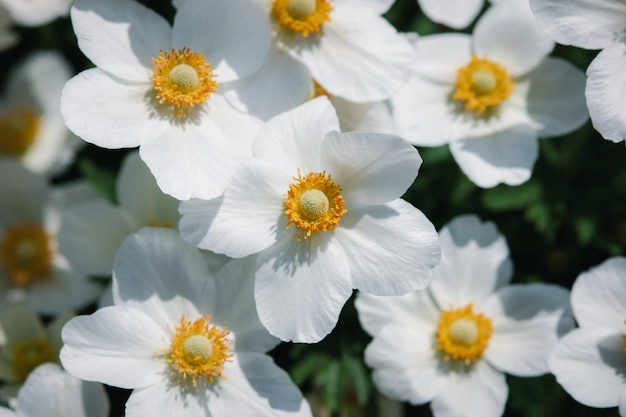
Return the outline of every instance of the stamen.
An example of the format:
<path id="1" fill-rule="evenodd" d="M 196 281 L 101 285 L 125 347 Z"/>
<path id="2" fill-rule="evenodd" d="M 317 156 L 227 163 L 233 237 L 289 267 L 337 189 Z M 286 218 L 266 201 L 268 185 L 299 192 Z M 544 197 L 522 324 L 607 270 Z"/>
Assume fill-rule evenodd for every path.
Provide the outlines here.
<path id="1" fill-rule="evenodd" d="M 445 361 L 452 359 L 462 361 L 467 365 L 481 358 L 491 336 L 492 332 L 492 327 L 491 320 L 482 314 L 473 312 L 473 306 L 470 304 L 465 307 L 454 310 L 446 310 L 441 313 L 436 336 L 439 348 Z"/>
<path id="2" fill-rule="evenodd" d="M 42 278 L 47 274 L 51 267 L 54 254 L 54 249 L 50 238 L 44 229 L 39 225 L 32 223 L 26 223 L 8 228 L 0 240 L 0 265 L 5 271 L 10 281 L 17 286 L 23 287 Z"/>
<path id="3" fill-rule="evenodd" d="M 27 378 L 31 371 L 43 363 L 56 362 L 56 355 L 54 347 L 46 340 L 42 338 L 39 338 L 15 344 L 12 349 L 12 357 L 11 366 L 12 372 L 21 383 Z"/>
<path id="4" fill-rule="evenodd" d="M 473 55 L 471 63 L 457 70 L 456 89 L 451 98 L 456 100 L 465 101 L 465 110 L 474 110 L 480 115 L 489 109 L 498 106 L 501 102 L 509 97 L 514 89 L 514 83 L 504 67 L 485 58 L 479 58 Z"/>
<path id="5" fill-rule="evenodd" d="M 13 156 L 20 156 L 26 153 L 35 141 L 40 128 L 40 121 L 38 116 L 33 110 L 26 108 L 10 109 L 0 116 L 0 153 Z"/>
<path id="6" fill-rule="evenodd" d="M 330 15 L 333 9 L 328 0 L 274 0 L 273 5 L 273 14 L 280 25 L 294 32 L 299 33 L 306 38 L 310 33 L 319 34 L 324 23 L 331 20 Z"/>

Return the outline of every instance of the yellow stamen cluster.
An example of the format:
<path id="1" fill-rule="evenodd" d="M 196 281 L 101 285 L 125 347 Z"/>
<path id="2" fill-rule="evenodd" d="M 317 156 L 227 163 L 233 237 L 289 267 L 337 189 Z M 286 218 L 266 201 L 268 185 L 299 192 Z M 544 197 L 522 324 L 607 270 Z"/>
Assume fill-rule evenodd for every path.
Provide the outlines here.
<path id="1" fill-rule="evenodd" d="M 318 34 L 324 23 L 331 20 L 330 15 L 333 9 L 328 0 L 273 0 L 273 15 L 281 26 L 298 33 L 305 37 L 312 33 Z"/>
<path id="2" fill-rule="evenodd" d="M 284 200 L 285 214 L 288 220 L 287 226 L 295 225 L 300 230 L 304 232 L 304 239 L 309 238 L 313 232 L 333 230 L 342 216 L 346 213 L 345 202 L 341 194 L 341 187 L 333 182 L 330 175 L 326 176 L 325 172 L 317 173 L 309 172 L 304 178 L 298 169 L 298 176 L 293 178 L 295 182 L 290 184 L 286 199 Z M 297 234 L 297 240 L 301 241 L 301 235 Z"/>
<path id="3" fill-rule="evenodd" d="M 479 58 L 473 55 L 470 63 L 465 67 L 458 69 L 456 83 L 455 82 L 456 89 L 451 98 L 456 100 L 465 101 L 465 110 L 474 110 L 481 115 L 488 109 L 495 107 L 510 96 L 514 89 L 515 85 L 510 76 L 507 72 L 506 68 L 485 58 Z"/>
<path id="4" fill-rule="evenodd" d="M 0 240 L 0 265 L 6 273 L 9 279 L 14 285 L 23 287 L 28 285 L 32 282 L 41 279 L 50 270 L 55 250 L 49 236 L 46 232 L 40 225 L 33 223 L 24 223 L 19 225 L 11 227 L 6 230 L 4 235 Z"/>
<path id="5" fill-rule="evenodd" d="M 0 153 L 13 156 L 21 156 L 30 148 L 35 141 L 40 128 L 40 121 L 38 116 L 33 110 L 26 108 L 15 108 L 7 111 L 0 116 Z"/>
<path id="6" fill-rule="evenodd" d="M 206 378 L 211 384 L 214 377 L 226 378 L 222 373 L 224 364 L 233 354 L 231 347 L 232 343 L 229 339 L 230 332 L 225 328 L 221 328 L 210 324 L 210 316 L 204 316 L 190 323 L 183 315 L 179 325 L 175 327 L 175 334 L 171 340 L 171 348 L 165 352 L 167 356 L 166 362 L 173 365 L 174 369 L 185 379 L 190 377 L 195 387 L 199 378 Z"/>
<path id="7" fill-rule="evenodd" d="M 52 362 L 56 362 L 56 353 L 54 347 L 46 340 L 42 338 L 38 338 L 15 344 L 12 349 L 12 356 L 11 367 L 13 375 L 21 382 L 25 380 L 32 370 L 44 363 Z"/>
<path id="8" fill-rule="evenodd" d="M 481 358 L 484 351 L 492 334 L 493 329 L 490 319 L 482 314 L 473 312 L 473 305 L 470 304 L 465 307 L 453 310 L 445 310 L 441 312 L 436 336 L 439 349 L 443 355 L 445 361 L 452 359 L 461 361 L 468 365 Z"/>
<path id="9" fill-rule="evenodd" d="M 170 50 L 165 54 L 162 50 L 158 57 L 152 59 L 153 71 L 152 82 L 160 103 L 166 103 L 177 109 L 179 118 L 183 115 L 185 110 L 206 101 L 218 87 L 218 83 L 214 80 L 215 76 L 210 65 L 201 53 L 190 51 L 187 47 L 179 50 Z"/>

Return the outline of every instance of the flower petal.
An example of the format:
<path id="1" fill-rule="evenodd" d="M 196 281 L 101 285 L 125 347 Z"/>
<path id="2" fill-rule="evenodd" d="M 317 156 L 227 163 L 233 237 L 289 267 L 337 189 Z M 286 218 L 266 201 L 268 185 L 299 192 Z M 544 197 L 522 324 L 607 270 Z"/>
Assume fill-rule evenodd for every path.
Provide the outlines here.
<path id="1" fill-rule="evenodd" d="M 311 411 L 308 404 L 304 399 L 301 392 L 291 380 L 288 374 L 277 366 L 269 356 L 256 353 L 239 353 L 233 361 L 225 366 L 224 373 L 227 378 L 221 381 L 209 392 L 208 407 L 212 416 L 223 416 L 235 413 L 244 416 L 262 415 L 304 417 L 311 416 Z"/>
<path id="2" fill-rule="evenodd" d="M 624 354 L 624 343 L 621 335 L 599 328 L 593 329 L 576 329 L 563 337 L 552 352 L 549 358 L 549 365 L 557 380 L 570 395 L 577 401 L 583 404 L 594 407 L 612 407 L 617 406 L 620 395 L 624 388 L 623 376 L 626 371 L 623 358 Z"/>
<path id="3" fill-rule="evenodd" d="M 414 290 L 426 288 L 430 281 L 433 267 L 437 264 L 440 258 L 440 250 L 437 234 L 431 222 L 418 210 L 404 200 L 398 199 L 384 205 L 364 207 L 350 211 L 342 218 L 339 226 L 335 231 L 335 237 L 346 253 L 349 264 L 352 287 L 364 292 L 376 295 L 400 295 Z"/>
<path id="4" fill-rule="evenodd" d="M 506 241 L 492 222 L 482 222 L 476 215 L 464 215 L 455 218 L 440 230 L 439 236 L 441 245 L 441 262 L 433 269 L 433 281 L 430 286 L 430 290 L 439 307 L 443 309 L 463 307 L 471 302 L 480 305 L 485 300 L 496 290 L 509 282 L 512 276 L 512 266 L 509 256 L 509 250 Z"/>
<path id="5" fill-rule="evenodd" d="M 573 65 L 562 59 L 548 57 L 536 68 L 527 75 L 530 82 L 528 90 L 526 108 L 522 110 L 527 112 L 531 120 L 537 124 L 537 133 L 539 137 L 559 136 L 570 132 L 582 126 L 589 118 L 584 95 L 585 79 L 583 72 Z"/>
<path id="6" fill-rule="evenodd" d="M 445 1 L 437 0 L 418 0 L 421 9 L 426 16 L 435 22 L 443 24 L 454 29 L 463 29 L 469 25 L 479 13 L 483 5 L 483 0 L 449 0 Z"/>
<path id="7" fill-rule="evenodd" d="M 396 199 L 406 192 L 417 176 L 422 160 L 416 149 L 400 137 L 390 135 L 358 132 L 342 133 L 332 131 L 327 134 L 323 143 L 321 159 L 323 167 L 342 188 L 342 194 L 349 210 L 357 207 L 383 204 Z"/>
<path id="8" fill-rule="evenodd" d="M 389 22 L 377 14 L 363 8 L 343 7 L 338 2 L 332 13 L 332 20 L 325 23 L 322 35 L 313 43 L 307 38 L 299 37 L 301 42 L 291 49 L 291 52 L 308 66 L 314 79 L 331 94 L 355 102 L 369 102 L 387 99 L 401 88 L 409 79 L 415 58 L 415 51 L 411 44 L 399 34 Z"/>
<path id="9" fill-rule="evenodd" d="M 159 324 L 151 317 L 138 310 L 121 306 L 103 308 L 88 316 L 80 316 L 73 319 L 64 326 L 62 336 L 65 344 L 61 351 L 60 358 L 64 367 L 73 375 L 88 381 L 97 381 L 123 388 L 135 388 L 154 384 L 162 379 L 166 363 L 164 359 L 158 356 L 157 351 L 169 347 L 170 337 L 164 324 Z"/>
<path id="10" fill-rule="evenodd" d="M 590 115 L 593 126 L 604 138 L 613 142 L 620 142 L 626 140 L 626 103 L 620 93 L 626 89 L 626 77 L 619 69 L 626 65 L 626 45 L 622 43 L 616 43 L 600 52 L 587 68 L 587 84 L 585 92 Z"/>
<path id="11" fill-rule="evenodd" d="M 484 312 L 492 321 L 493 333 L 483 357 L 500 371 L 519 376 L 537 376 L 548 372 L 548 356 L 562 335 L 573 328 L 574 324 L 569 307 L 569 291 L 564 288 L 552 285 L 538 284 L 514 285 L 502 288 L 480 306 Z"/>
<path id="12" fill-rule="evenodd" d="M 399 326 L 393 324 L 384 328 L 375 335 L 374 339 L 367 347 L 365 351 L 365 360 L 368 366 L 374 369 L 372 377 L 378 390 L 388 397 L 416 404 L 422 404 L 431 400 L 440 393 L 447 381 L 447 377 L 441 372 L 438 359 L 433 349 L 433 337 L 436 326 L 433 324 L 431 329 L 418 328 Z"/>
<path id="13" fill-rule="evenodd" d="M 86 141 L 102 147 L 113 149 L 139 146 L 144 136 L 158 135 L 165 129 L 166 124 L 154 119 L 152 115 L 150 102 L 147 97 L 150 87 L 146 85 L 127 84 L 113 78 L 98 69 L 89 69 L 78 74 L 66 84 L 61 97 L 61 112 L 70 130 Z"/>
<path id="14" fill-rule="evenodd" d="M 452 142 L 450 148 L 454 158 L 463 172 L 468 176 L 470 180 L 480 187 L 489 188 L 501 183 L 512 185 L 518 185 L 527 181 L 531 177 L 533 167 L 538 155 L 538 149 L 537 134 L 532 127 L 524 125 L 517 125 L 505 130 L 479 137 L 470 137 Z"/>
<path id="15" fill-rule="evenodd" d="M 199 389 L 195 388 L 189 382 L 189 386 L 178 386 L 174 383 L 168 381 L 164 375 L 160 380 L 151 385 L 134 390 L 127 401 L 125 407 L 125 417 L 139 417 L 148 415 L 155 416 L 159 415 L 175 417 L 189 416 L 206 417 L 210 416 L 206 402 L 206 398 L 202 395 L 198 394 Z M 202 379 L 199 386 L 203 386 L 207 383 Z"/>
<path id="16" fill-rule="evenodd" d="M 560 44 L 576 46 L 587 49 L 600 49 L 617 40 L 618 36 L 626 29 L 626 22 L 623 17 L 625 10 L 624 3 L 620 0 L 569 0 L 565 3 L 561 0 L 530 0 L 530 4 L 539 25 L 554 39 Z"/>
<path id="17" fill-rule="evenodd" d="M 187 47 L 202 53 L 210 64 L 214 67 L 217 82 L 223 83 L 247 76 L 259 68 L 266 56 L 270 42 L 270 32 L 269 21 L 261 8 L 249 0 L 217 0 L 209 2 L 201 0 L 187 0 L 180 5 L 174 19 L 173 32 L 173 44 L 175 48 Z"/>
<path id="18" fill-rule="evenodd" d="M 626 307 L 623 302 L 626 297 L 626 257 L 614 257 L 580 274 L 572 288 L 571 300 L 573 312 L 580 327 L 589 328 L 602 328 L 624 333 L 626 329 L 624 322 L 626 318 Z"/>
<path id="19" fill-rule="evenodd" d="M 181 203 L 180 208 L 181 215 L 180 230 L 185 239 L 201 248 L 224 254 L 231 257 L 240 258 L 256 253 L 271 246 L 285 233 L 286 223 L 284 212 L 284 195 L 289 189 L 288 179 L 279 171 L 259 161 L 252 161 L 238 170 L 223 196 L 212 200 L 190 200 Z"/>
<path id="20" fill-rule="evenodd" d="M 149 82 L 152 68 L 151 59 L 158 56 L 160 50 L 168 51 L 171 44 L 171 29 L 167 21 L 152 10 L 133 0 L 111 0 L 104 2 L 97 0 L 77 0 L 71 10 L 72 23 L 81 51 L 100 69 L 125 80 L 137 82 Z"/>
<path id="21" fill-rule="evenodd" d="M 258 313 L 261 321 L 271 334 L 285 341 L 309 343 L 317 342 L 331 332 L 337 322 L 341 309 L 352 292 L 347 256 L 342 247 L 330 232 L 314 234 L 305 241 L 297 242 L 295 231 L 291 231 L 273 246 L 258 254 L 255 293 Z"/>
<path id="22" fill-rule="evenodd" d="M 471 38 L 468 34 L 454 33 L 446 33 L 421 37 L 416 43 L 416 55 L 421 58 L 415 61 L 414 72 L 427 79 L 439 83 L 453 85 L 456 79 L 458 69 L 466 66 L 471 60 Z M 398 93 L 401 94 L 404 88 Z"/>
<path id="23" fill-rule="evenodd" d="M 508 394 L 508 386 L 505 379 L 504 374 L 494 369 L 484 361 L 478 361 L 468 373 L 450 373 L 450 381 L 444 386 L 439 395 L 435 397 L 431 403 L 433 414 L 437 416 L 469 416 L 494 417 L 502 416 Z"/>
<path id="24" fill-rule="evenodd" d="M 489 59 L 505 66 L 508 73 L 517 76 L 523 75 L 538 66 L 541 61 L 554 49 L 554 43 L 538 26 L 527 3 L 523 1 L 503 1 L 495 4 L 481 17 L 474 30 L 473 39 L 474 52 L 480 57 L 485 56 Z"/>

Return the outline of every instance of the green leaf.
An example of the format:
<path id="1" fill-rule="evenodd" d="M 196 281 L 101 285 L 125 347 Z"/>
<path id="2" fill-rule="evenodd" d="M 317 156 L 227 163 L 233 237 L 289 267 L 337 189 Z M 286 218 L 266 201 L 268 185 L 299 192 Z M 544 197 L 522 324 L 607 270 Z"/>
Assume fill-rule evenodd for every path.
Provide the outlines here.
<path id="1" fill-rule="evenodd" d="M 366 405 L 371 391 L 371 387 L 369 375 L 361 361 L 350 355 L 347 354 L 343 356 L 343 364 L 350 378 L 355 390 L 358 404 L 362 406 Z"/>
<path id="2" fill-rule="evenodd" d="M 485 191 L 483 195 L 483 203 L 486 208 L 497 212 L 521 209 L 530 205 L 540 200 L 542 193 L 541 188 L 538 184 L 531 182 L 514 187 L 502 185 Z"/>
<path id="3" fill-rule="evenodd" d="M 328 364 L 325 370 L 323 378 L 325 383 L 324 390 L 324 394 L 325 402 L 330 412 L 333 413 L 339 411 L 342 400 L 341 372 L 341 367 L 339 361 L 333 361 Z"/>
<path id="4" fill-rule="evenodd" d="M 114 172 L 95 164 L 91 159 L 83 158 L 78 162 L 78 167 L 81 173 L 92 186 L 106 198 L 110 201 L 114 203 L 116 202 L 116 176 Z"/>

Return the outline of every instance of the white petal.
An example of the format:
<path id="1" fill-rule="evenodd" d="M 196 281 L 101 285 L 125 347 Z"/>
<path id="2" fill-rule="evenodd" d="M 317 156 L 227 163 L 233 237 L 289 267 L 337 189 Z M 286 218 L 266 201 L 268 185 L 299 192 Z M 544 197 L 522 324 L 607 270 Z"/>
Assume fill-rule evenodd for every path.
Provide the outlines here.
<path id="1" fill-rule="evenodd" d="M 41 26 L 50 22 L 57 18 L 68 15 L 72 0 L 57 0 L 53 1 L 47 0 L 39 0 L 26 2 L 18 0 L 3 0 L 2 4 L 10 13 L 12 18 L 17 24 L 28 27 L 32 27 Z"/>
<path id="2" fill-rule="evenodd" d="M 112 0 L 104 2 L 97 0 L 77 0 L 71 10 L 71 18 L 81 51 L 99 68 L 120 78 L 137 82 L 149 82 L 152 67 L 151 59 L 158 56 L 160 50 L 167 51 L 171 44 L 171 28 L 165 19 L 153 11 L 133 0 Z"/>
<path id="3" fill-rule="evenodd" d="M 447 378 L 440 369 L 438 359 L 433 349 L 433 338 L 435 331 L 435 325 L 430 329 L 407 327 L 400 327 L 394 324 L 384 328 L 375 335 L 374 339 L 367 347 L 365 351 L 365 360 L 368 366 L 373 368 L 372 378 L 378 390 L 388 397 L 416 404 L 421 404 L 432 400 L 445 386 Z"/>
<path id="4" fill-rule="evenodd" d="M 113 206 L 104 200 L 85 203 L 67 210 L 64 215 L 62 226 L 57 237 L 60 250 L 67 258 L 74 268 L 83 273 L 91 275 L 107 276 L 111 274 L 115 255 L 125 237 L 140 228 L 126 210 Z"/>
<path id="5" fill-rule="evenodd" d="M 146 97 L 150 89 L 149 85 L 126 84 L 111 77 L 97 69 L 90 69 L 78 74 L 67 83 L 61 97 L 61 112 L 70 130 L 86 141 L 105 148 L 118 148 L 135 147 L 139 145 L 144 135 L 157 135 L 164 130 L 166 124 L 153 118 L 150 100 Z"/>
<path id="6" fill-rule="evenodd" d="M 484 56 L 506 67 L 507 72 L 515 76 L 520 76 L 535 68 L 553 49 L 554 43 L 538 26 L 527 4 L 523 1 L 504 1 L 493 5 L 479 20 L 474 31 L 473 38 L 474 52 L 480 57 Z"/>
<path id="7" fill-rule="evenodd" d="M 269 332 L 285 341 L 309 343 L 317 342 L 331 332 L 337 322 L 340 311 L 352 292 L 347 256 L 330 231 L 323 235 L 315 234 L 305 241 L 296 241 L 295 231 L 286 235 L 276 244 L 258 255 L 255 292 L 255 298 L 260 319 Z"/>
<path id="8" fill-rule="evenodd" d="M 548 356 L 562 335 L 575 326 L 569 308 L 569 292 L 564 288 L 552 285 L 537 284 L 513 285 L 501 289 L 480 306 L 484 313 L 492 320 L 493 332 L 483 356 L 488 362 L 501 371 L 518 376 L 537 376 L 548 372 Z"/>
<path id="9" fill-rule="evenodd" d="M 415 57 L 414 49 L 406 39 L 400 36 L 390 23 L 380 16 L 367 10 L 350 8 L 341 8 L 338 3 L 332 14 L 332 20 L 325 23 L 322 35 L 314 45 L 306 38 L 302 38 L 302 45 L 297 45 L 294 52 L 310 69 L 314 79 L 331 94 L 356 102 L 367 102 L 387 99 L 409 80 Z"/>
<path id="10" fill-rule="evenodd" d="M 45 177 L 41 175 L 35 174 L 29 171 L 16 161 L 10 160 L 3 160 L 0 164 L 0 230 L 4 230 L 7 226 L 14 225 L 27 221 L 41 223 L 42 219 L 42 208 L 44 207 L 47 196 L 47 185 Z"/>
<path id="11" fill-rule="evenodd" d="M 303 104 L 270 120 L 260 131 L 254 143 L 254 156 L 285 172 L 290 178 L 296 175 L 299 168 L 304 176 L 309 172 L 321 172 L 320 165 L 321 144 L 327 133 L 333 130 L 339 130 L 339 124 L 335 110 L 326 97 L 320 97 Z"/>
<path id="12" fill-rule="evenodd" d="M 226 379 L 219 381 L 209 393 L 208 406 L 212 416 L 224 416 L 233 414 L 244 416 L 263 415 L 304 417 L 311 416 L 311 411 L 298 388 L 290 379 L 288 374 L 277 366 L 269 356 L 256 353 L 241 353 L 224 367 L 224 373 Z"/>
<path id="13" fill-rule="evenodd" d="M 23 416 L 78 417 L 106 417 L 109 413 L 109 402 L 103 386 L 99 383 L 87 382 L 82 381 L 63 370 L 56 364 L 48 363 L 40 366 L 31 373 L 19 392 L 18 399 L 18 415 Z"/>
<path id="14" fill-rule="evenodd" d="M 623 302 L 626 297 L 626 257 L 615 257 L 607 260 L 601 264 L 580 274 L 572 288 L 571 302 L 575 317 L 580 326 L 586 328 L 600 328 L 611 329 L 625 333 L 626 307 Z"/>
<path id="15" fill-rule="evenodd" d="M 186 0 L 175 14 L 173 29 L 173 44 L 175 48 L 187 47 L 202 53 L 214 68 L 217 83 L 227 82 L 249 75 L 259 67 L 265 58 L 270 42 L 270 31 L 268 19 L 260 7 L 248 0 L 219 0 L 208 2 L 201 0 Z"/>
<path id="16" fill-rule="evenodd" d="M 414 71 L 421 76 L 436 82 L 453 85 L 456 79 L 458 69 L 466 66 L 471 60 L 471 39 L 469 35 L 458 33 L 447 33 L 441 34 L 426 36 L 419 39 L 416 44 L 416 53 L 419 58 L 415 62 Z M 404 88 L 398 93 L 401 94 Z"/>
<path id="17" fill-rule="evenodd" d="M 378 14 L 384 14 L 393 4 L 395 0 L 336 0 L 336 2 L 341 4 L 341 7 L 366 8 L 371 11 Z"/>
<path id="18" fill-rule="evenodd" d="M 216 291 L 218 295 L 216 308 L 212 318 L 219 325 L 235 332 L 235 352 L 257 352 L 264 353 L 274 348 L 281 341 L 270 335 L 261 323 L 257 315 L 254 297 L 254 275 L 256 271 L 256 257 L 248 257 L 244 259 L 234 259 L 225 264 L 216 274 L 217 282 Z"/>
<path id="19" fill-rule="evenodd" d="M 442 23 L 449 27 L 456 29 L 461 29 L 467 27 L 479 13 L 483 5 L 483 0 L 418 0 L 421 9 L 430 19 L 438 23 Z"/>
<path id="20" fill-rule="evenodd" d="M 561 0 L 529 0 L 538 23 L 548 34 L 561 44 L 572 45 L 588 49 L 600 49 L 617 40 L 626 27 L 626 22 L 624 18 L 625 7 L 621 0 L 569 0 L 565 3 Z"/>
<path id="21" fill-rule="evenodd" d="M 621 391 L 618 404 L 620 416 L 625 416 L 626 414 L 626 388 L 622 387 L 622 391 Z"/>
<path id="22" fill-rule="evenodd" d="M 489 188 L 501 183 L 512 185 L 518 185 L 527 181 L 531 177 L 533 167 L 538 155 L 537 133 L 530 126 L 518 125 L 506 130 L 495 132 L 489 135 L 478 137 L 469 137 L 465 139 L 455 141 L 450 144 L 450 149 L 461 170 L 468 176 L 470 180 L 480 187 Z"/>
<path id="23" fill-rule="evenodd" d="M 198 124 L 194 123 L 185 123 L 181 125 L 171 125 L 165 130 L 154 136 L 146 137 L 140 148 L 140 156 L 150 169 L 162 191 L 180 200 L 186 200 L 190 198 L 200 198 L 209 199 L 221 195 L 230 180 L 237 160 L 238 143 L 226 135 L 210 118 L 202 116 Z"/>
<path id="24" fill-rule="evenodd" d="M 541 137 L 559 136 L 570 132 L 578 128 L 588 120 L 588 113 L 584 94 L 585 82 L 585 77 L 583 72 L 573 65 L 562 59 L 548 57 L 534 70 L 528 74 L 530 84 L 527 94 L 526 110 L 531 120 L 537 124 L 537 134 Z"/>
<path id="25" fill-rule="evenodd" d="M 312 80 L 309 70 L 305 65 L 293 58 L 273 43 L 270 48 L 265 60 L 259 70 L 247 77 L 228 84 L 229 90 L 224 93 L 231 103 L 237 105 L 263 120 L 267 120 L 279 114 L 289 110 L 303 103 L 310 92 Z"/>
<path id="26" fill-rule="evenodd" d="M 0 407 L 0 417 L 17 417 L 17 415 L 14 411 L 4 407 Z"/>
<path id="27" fill-rule="evenodd" d="M 289 188 L 289 179 L 272 167 L 259 161 L 253 161 L 241 168 L 237 173 L 222 197 L 211 200 L 191 200 L 180 203 L 180 211 L 182 215 L 179 227 L 185 239 L 201 248 L 224 254 L 231 257 L 240 258 L 256 253 L 272 245 L 285 233 L 286 221 L 284 213 L 284 196 Z"/>
<path id="28" fill-rule="evenodd" d="M 340 121 L 341 131 L 345 132 L 356 131 L 384 133 L 395 134 L 395 127 L 393 121 L 391 105 L 389 100 L 367 103 L 356 103 L 345 100 L 339 97 L 333 97 L 333 103 Z"/>
<path id="29" fill-rule="evenodd" d="M 583 404 L 594 407 L 612 407 L 617 406 L 619 397 L 624 388 L 623 375 L 626 370 L 623 357 L 624 353 L 624 343 L 620 333 L 615 333 L 597 328 L 599 329 L 576 329 L 565 336 L 557 345 L 551 354 L 549 360 L 550 369 L 564 389 L 577 401 Z"/>
<path id="30" fill-rule="evenodd" d="M 433 267 L 437 264 L 440 258 L 440 250 L 437 234 L 431 222 L 418 210 L 404 200 L 398 199 L 385 205 L 365 207 L 350 211 L 346 214 L 335 231 L 335 237 L 340 243 L 348 257 L 352 286 L 361 291 L 377 295 L 400 295 L 415 290 L 425 288 L 430 281 Z"/>
<path id="31" fill-rule="evenodd" d="M 485 300 L 496 290 L 509 282 L 512 276 L 512 266 L 509 256 L 509 251 L 506 241 L 492 222 L 483 222 L 475 215 L 456 216 L 452 221 L 442 228 L 439 234 L 442 254 L 440 262 L 433 271 L 433 281 L 430 286 L 430 290 L 439 306 L 443 309 L 462 307 L 470 303 L 480 305 Z"/>
<path id="32" fill-rule="evenodd" d="M 216 303 L 215 299 L 214 280 L 201 254 L 196 248 L 184 241 L 175 230 L 163 228 L 145 228 L 125 239 L 115 258 L 113 280 L 113 291 L 115 304 L 122 304 L 142 311 L 161 323 L 178 323 L 183 314 L 192 315 L 197 309 L 200 314 L 211 314 Z"/>
<path id="33" fill-rule="evenodd" d="M 163 374 L 166 364 L 164 358 L 158 356 L 158 352 L 169 347 L 170 337 L 164 323 L 158 323 L 151 317 L 136 309 L 115 306 L 101 309 L 90 316 L 79 316 L 67 323 L 63 329 L 62 336 L 65 344 L 61 352 L 60 358 L 64 367 L 72 374 L 84 380 L 101 382 L 123 388 L 135 388 L 154 384 L 164 378 Z"/>
<path id="34" fill-rule="evenodd" d="M 626 104 L 619 93 L 626 88 L 626 77 L 619 69 L 626 65 L 626 45 L 621 43 L 615 43 L 599 53 L 589 66 L 587 70 L 587 85 L 585 93 L 592 123 L 594 127 L 605 139 L 615 142 L 625 141 L 626 136 Z"/>
<path id="35" fill-rule="evenodd" d="M 470 417 L 474 416 L 489 417 L 498 417 L 502 416 L 508 393 L 508 386 L 502 373 L 495 370 L 484 361 L 478 361 L 468 373 L 456 373 L 450 374 L 451 380 L 444 386 L 439 395 L 435 397 L 431 403 L 431 408 L 435 417 L 453 416 L 460 417 Z"/>
<path id="36" fill-rule="evenodd" d="M 400 296 L 377 296 L 359 292 L 355 300 L 355 305 L 361 325 L 365 331 L 373 337 L 377 336 L 384 327 L 392 325 L 408 328 L 419 329 L 420 334 L 434 333 L 440 313 L 427 290 L 419 290 Z"/>
<path id="37" fill-rule="evenodd" d="M 117 182 L 117 193 L 120 206 L 132 213 L 138 223 L 137 227 L 144 226 L 155 226 L 168 225 L 176 228 L 180 217 L 178 211 L 179 201 L 163 193 L 157 185 L 156 180 L 137 152 L 128 155 L 124 161 L 120 170 Z"/>
<path id="38" fill-rule="evenodd" d="M 171 417 L 182 417 L 186 416 L 203 417 L 212 417 L 207 408 L 206 398 L 198 393 L 200 388 L 195 388 L 191 384 L 180 386 L 167 380 L 164 376 L 162 381 L 159 381 L 150 386 L 134 390 L 126 403 L 125 412 L 125 417 L 140 417 L 161 415 Z M 202 388 L 206 384 L 205 380 L 201 380 L 198 384 Z"/>
<path id="39" fill-rule="evenodd" d="M 348 209 L 387 203 L 400 197 L 415 180 L 422 161 L 416 149 L 403 139 L 397 136 L 371 133 L 353 132 L 349 133 L 329 132 L 326 136 L 322 146 L 321 162 L 323 167 L 332 177 L 333 181 L 340 185 Z"/>

